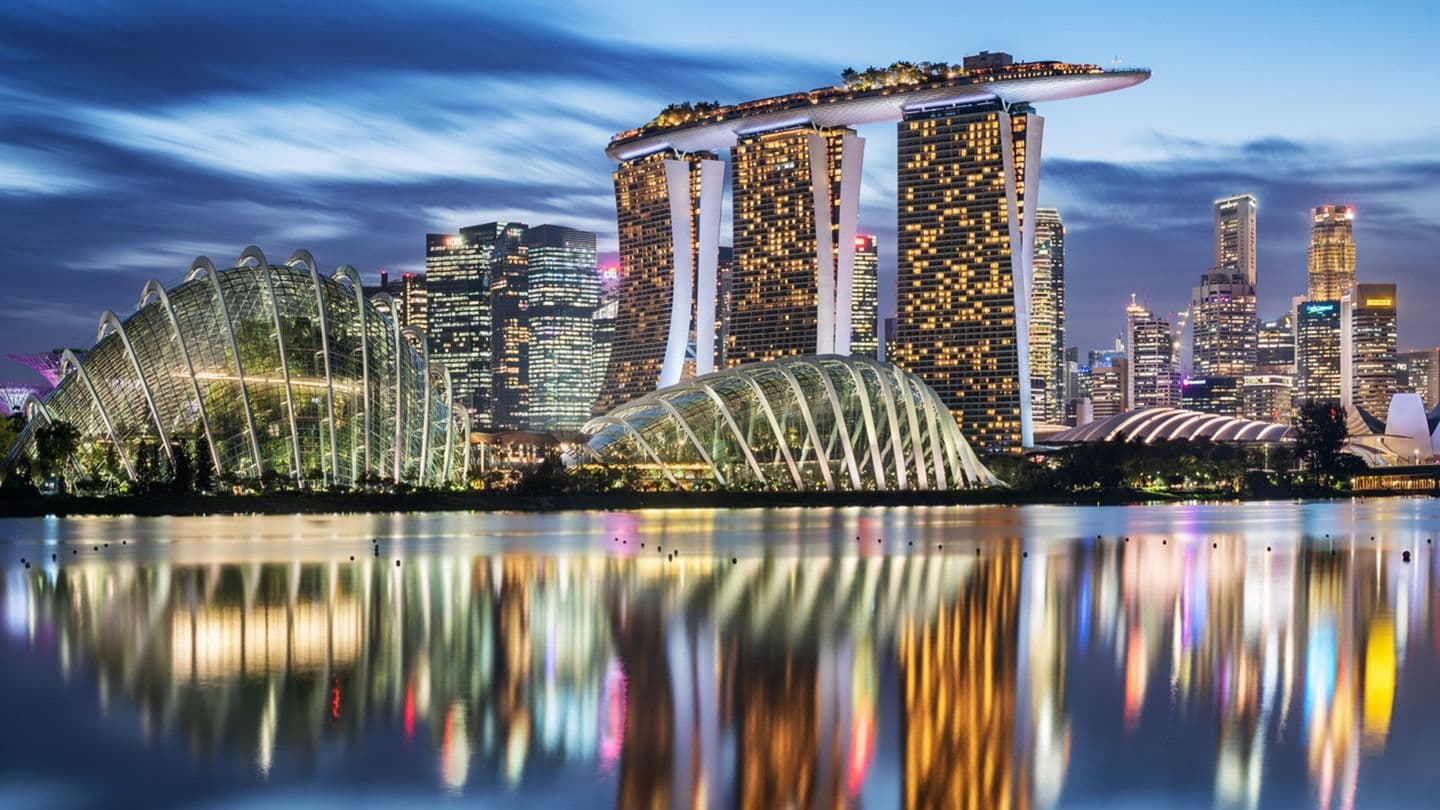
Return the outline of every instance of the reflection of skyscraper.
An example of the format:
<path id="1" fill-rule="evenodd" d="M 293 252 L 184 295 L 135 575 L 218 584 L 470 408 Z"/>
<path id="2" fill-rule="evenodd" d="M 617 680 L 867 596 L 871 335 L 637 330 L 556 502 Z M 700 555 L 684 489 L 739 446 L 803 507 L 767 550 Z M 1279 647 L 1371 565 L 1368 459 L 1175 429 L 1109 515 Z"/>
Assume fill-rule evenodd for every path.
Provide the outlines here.
<path id="1" fill-rule="evenodd" d="M 1325 205 L 1314 208 L 1312 216 L 1311 240 L 1308 252 L 1308 298 L 1312 300 L 1338 300 L 1349 292 L 1356 279 L 1356 247 L 1353 235 L 1354 210 L 1350 206 Z"/>
<path id="2" fill-rule="evenodd" d="M 941 607 L 931 620 L 904 622 L 897 638 L 903 708 L 903 806 L 907 808 L 965 807 L 970 808 L 1025 807 L 1028 803 L 1028 782 L 1019 778 L 1015 764 L 1020 577 L 1019 547 L 1011 544 L 994 551 L 984 562 L 977 562 L 956 603 Z"/>
<path id="3" fill-rule="evenodd" d="M 1026 172 L 1027 158 L 1038 162 L 1043 121 L 1029 106 L 983 102 L 909 112 L 899 125 L 897 284 L 898 327 L 895 344 L 887 348 L 887 359 L 920 376 L 947 403 L 969 442 L 982 452 L 1011 452 L 1032 444 L 1028 339 L 1029 263 L 1034 235 L 1034 201 L 1039 171 Z"/>
<path id="4" fill-rule="evenodd" d="M 878 358 L 878 251 L 876 237 L 872 235 L 860 235 L 855 237 L 853 296 L 850 354 L 873 358 Z"/>
<path id="5" fill-rule="evenodd" d="M 700 327 L 696 332 L 696 353 L 714 355 L 714 332 L 706 327 L 716 321 L 711 309 L 718 295 L 716 269 L 724 165 L 707 152 L 673 157 L 670 153 L 656 153 L 622 162 L 614 172 L 621 271 L 621 282 L 616 319 L 616 334 L 604 382 L 593 411 L 604 414 L 617 405 L 680 380 L 691 340 L 692 316 Z M 709 361 L 696 363 L 698 373 L 710 372 Z"/>
<path id="6" fill-rule="evenodd" d="M 733 308 L 729 317 L 727 362 L 732 365 L 772 359 L 787 355 L 849 353 L 859 178 L 857 171 L 864 143 L 850 128 L 817 129 L 807 126 L 743 135 L 732 151 L 734 230 Z"/>
<path id="7" fill-rule="evenodd" d="M 1036 419 L 1052 424 L 1062 424 L 1067 396 L 1064 354 L 1065 346 L 1065 273 L 1064 250 L 1065 228 L 1056 209 L 1041 208 L 1036 211 L 1036 223 L 1029 337 L 1030 365 Z"/>

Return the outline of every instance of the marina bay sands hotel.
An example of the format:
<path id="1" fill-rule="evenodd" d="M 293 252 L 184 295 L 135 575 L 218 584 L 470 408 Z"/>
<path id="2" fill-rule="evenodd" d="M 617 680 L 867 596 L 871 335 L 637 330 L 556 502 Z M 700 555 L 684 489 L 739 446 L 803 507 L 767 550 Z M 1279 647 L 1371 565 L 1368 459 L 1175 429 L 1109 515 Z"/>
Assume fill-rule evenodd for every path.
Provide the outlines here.
<path id="1" fill-rule="evenodd" d="M 595 412 L 600 413 L 692 374 L 790 355 L 850 355 L 857 223 L 865 143 L 853 126 L 898 121 L 897 321 L 886 359 L 918 376 L 938 392 L 971 444 L 983 452 L 1007 452 L 1031 445 L 1032 426 L 1028 340 L 1031 276 L 1043 121 L 1031 104 L 1119 90 L 1147 80 L 1149 71 L 1056 62 L 1015 62 L 1008 54 L 987 52 L 965 58 L 963 64 L 899 63 L 886 70 L 846 71 L 843 85 L 732 105 L 674 104 L 644 126 L 616 134 L 606 151 L 619 164 L 614 175 L 622 275 L 612 354 Z M 733 202 L 733 263 L 725 295 L 719 287 L 721 214 L 726 172 L 719 154 L 728 148 Z M 727 305 L 727 335 L 718 336 L 719 310 Z"/>

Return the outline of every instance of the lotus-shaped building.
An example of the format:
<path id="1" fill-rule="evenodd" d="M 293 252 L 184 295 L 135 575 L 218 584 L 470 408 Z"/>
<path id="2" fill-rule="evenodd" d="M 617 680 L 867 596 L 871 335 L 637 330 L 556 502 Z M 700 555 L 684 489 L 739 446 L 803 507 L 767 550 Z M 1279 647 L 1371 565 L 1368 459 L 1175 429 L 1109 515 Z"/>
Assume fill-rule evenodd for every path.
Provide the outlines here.
<path id="1" fill-rule="evenodd" d="M 937 394 L 917 377 L 890 364 L 862 358 L 828 355 L 793 357 L 738 366 L 694 378 L 635 399 L 587 423 L 582 430 L 591 435 L 586 452 L 596 461 L 646 467 L 676 486 L 771 490 L 934 490 L 972 488 L 1000 483 L 980 462 Z"/>
<path id="2" fill-rule="evenodd" d="M 145 285 L 135 312 L 124 318 L 109 310 L 100 317 L 96 344 L 81 359 L 67 351 L 62 360 L 63 379 L 43 400 L 33 397 L 25 404 L 31 419 L 6 461 L 33 451 L 36 430 L 49 423 L 65 421 L 77 428 L 81 446 L 68 464 L 79 475 L 93 475 L 102 459 L 118 465 L 130 479 L 138 479 L 141 459 L 158 455 L 170 465 L 179 449 L 193 441 L 222 475 L 254 479 L 273 473 L 311 485 L 348 485 L 379 480 L 431 486 L 462 479 L 468 466 L 469 426 L 465 409 L 453 407 L 450 382 L 444 367 L 430 364 L 423 332 L 396 324 L 387 295 L 364 298 L 358 273 L 349 265 L 322 275 L 308 251 L 298 251 L 282 264 L 270 264 L 257 247 L 244 250 L 233 268 L 220 270 L 204 257 L 195 260 L 182 284 L 170 289 L 153 280 Z"/>

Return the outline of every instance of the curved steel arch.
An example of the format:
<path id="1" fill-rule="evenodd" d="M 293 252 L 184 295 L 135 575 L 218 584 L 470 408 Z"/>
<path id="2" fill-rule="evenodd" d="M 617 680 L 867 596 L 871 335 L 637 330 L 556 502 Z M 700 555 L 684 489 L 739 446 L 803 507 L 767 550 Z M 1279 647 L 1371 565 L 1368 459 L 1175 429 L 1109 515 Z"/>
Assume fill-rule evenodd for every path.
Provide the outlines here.
<path id="1" fill-rule="evenodd" d="M 713 459 L 703 446 L 689 424 L 674 405 L 664 395 L 657 395 L 652 399 L 673 416 L 702 458 L 711 469 L 712 476 L 721 487 L 727 486 L 724 476 L 720 472 Z"/>
<path id="2" fill-rule="evenodd" d="M 290 267 L 303 266 L 307 269 L 313 287 L 316 307 L 320 325 L 323 367 L 325 375 L 327 392 L 327 422 L 331 462 L 330 479 L 331 483 L 339 483 L 339 459 L 335 423 L 335 398 L 330 356 L 332 347 L 330 342 L 327 310 L 322 289 L 322 282 L 313 256 L 307 250 L 297 249 L 285 264 Z"/>
<path id="3" fill-rule="evenodd" d="M 196 399 L 197 410 L 206 439 L 208 449 L 217 475 L 223 474 L 220 457 L 210 425 L 202 391 L 197 378 L 189 349 L 168 293 L 158 280 L 150 279 L 143 288 L 137 309 L 143 308 L 153 296 L 157 298 L 165 311 L 171 328 L 174 332 L 180 349 L 181 357 L 188 373 L 192 391 Z"/>
<path id="4" fill-rule="evenodd" d="M 797 490 L 802 490 L 806 489 L 803 477 L 789 449 L 786 439 L 771 405 L 768 400 L 761 385 L 751 374 L 743 370 L 737 370 L 737 376 L 744 380 L 751 388 L 757 402 L 761 407 L 766 416 L 777 443 L 778 448 L 788 467 Z"/>
<path id="5" fill-rule="evenodd" d="M 692 382 L 696 389 L 704 392 L 713 402 L 716 408 L 716 412 L 720 415 L 727 425 L 760 484 L 764 485 L 767 481 L 763 471 L 733 417 L 723 400 L 710 384 L 701 378 L 696 378 Z"/>
<path id="6" fill-rule="evenodd" d="M 882 491 L 888 490 L 888 486 L 884 469 L 884 460 L 878 445 L 878 435 L 873 416 L 870 392 L 862 375 L 855 364 L 839 358 L 829 358 L 845 368 L 851 377 L 857 398 L 861 403 L 863 416 L 877 488 Z"/>
<path id="7" fill-rule="evenodd" d="M 95 343 L 98 345 L 105 335 L 107 327 L 113 328 L 120 340 L 136 374 L 157 432 L 159 440 L 172 467 L 174 463 L 174 454 L 150 385 L 147 377 L 120 318 L 113 310 L 107 310 L 100 316 Z"/>
<path id="8" fill-rule="evenodd" d="M 925 411 L 926 419 L 926 428 L 923 432 L 929 440 L 931 459 L 938 489 L 949 489 L 948 477 L 944 464 L 939 444 L 939 437 L 940 427 L 933 405 L 923 390 L 916 385 L 917 381 L 906 378 L 906 384 L 911 390 L 914 396 L 919 398 L 921 407 Z"/>
<path id="9" fill-rule="evenodd" d="M 293 458 L 293 476 L 298 483 L 304 479 L 303 461 L 299 441 L 298 425 L 295 413 L 294 398 L 283 326 L 279 311 L 278 298 L 273 276 L 274 268 L 264 263 L 264 259 L 258 248 L 251 246 L 241 256 L 236 266 L 245 266 L 245 262 L 254 260 L 260 262 L 257 268 L 261 270 L 267 289 L 276 335 L 276 340 L 285 388 L 287 417 L 290 429 Z"/>
<path id="10" fill-rule="evenodd" d="M 638 430 L 623 419 L 609 416 L 602 416 L 594 420 L 600 423 L 616 424 L 633 435 L 636 441 L 657 466 L 672 485 L 679 486 L 679 482 L 666 464 L 643 437 Z"/>
<path id="11" fill-rule="evenodd" d="M 787 365 L 793 366 L 804 366 L 810 368 L 820 377 L 836 421 L 836 426 L 841 438 L 841 444 L 853 488 L 859 490 L 863 488 L 858 466 L 853 450 L 849 429 L 843 414 L 843 409 L 833 382 L 826 370 L 819 367 L 816 363 L 805 360 L 792 360 Z"/>
<path id="12" fill-rule="evenodd" d="M 352 265 L 340 265 L 329 277 L 339 283 L 340 279 L 348 280 L 356 300 L 358 328 L 361 337 L 362 359 L 363 412 L 363 463 L 364 475 L 369 475 L 371 470 L 372 442 L 372 411 L 368 333 L 368 327 L 362 281 L 357 270 Z"/>
<path id="13" fill-rule="evenodd" d="M 448 366 L 440 364 L 441 376 L 445 386 L 445 423 L 446 433 L 442 480 L 449 483 L 452 476 L 453 437 L 455 417 L 453 405 L 453 385 L 451 372 Z"/>
<path id="14" fill-rule="evenodd" d="M 896 472 L 898 489 L 909 490 L 909 478 L 903 451 L 903 439 L 898 414 L 898 408 L 895 401 L 893 383 L 883 369 L 875 368 L 870 369 L 875 375 L 878 385 L 881 390 L 890 428 L 890 440 L 892 455 L 892 464 Z"/>
<path id="15" fill-rule="evenodd" d="M 223 288 L 214 265 L 207 257 L 201 256 L 194 261 L 186 276 L 188 282 L 203 274 L 210 282 L 215 301 L 220 309 L 231 353 L 234 358 L 242 405 L 246 420 L 247 432 L 257 478 L 263 475 L 263 464 L 254 417 L 238 345 L 235 335 L 233 320 L 224 295 Z"/>
<path id="16" fill-rule="evenodd" d="M 62 373 L 67 365 L 71 366 L 90 394 L 92 402 L 96 407 L 116 449 L 118 457 L 131 481 L 138 481 L 138 476 L 126 449 L 121 441 L 91 379 L 83 365 L 70 349 L 65 349 L 62 354 L 61 363 Z"/>
<path id="17" fill-rule="evenodd" d="M 904 399 L 905 409 L 910 427 L 911 449 L 915 465 L 915 473 L 920 489 L 929 489 L 929 477 L 926 472 L 922 454 L 920 430 L 918 416 L 910 390 L 904 381 L 901 370 L 897 367 L 893 367 L 892 371 L 898 392 L 905 394 Z"/>
<path id="18" fill-rule="evenodd" d="M 423 487 L 429 463 L 431 408 L 429 393 L 431 383 L 430 374 L 430 361 L 428 341 L 424 333 L 416 327 L 408 325 L 400 328 L 398 335 L 418 340 L 421 363 L 421 375 L 425 404 L 422 411 L 421 449 L 417 485 Z M 399 375 L 397 365 L 397 380 Z"/>
<path id="19" fill-rule="evenodd" d="M 781 374 L 789 383 L 810 437 L 816 460 L 820 467 L 823 479 L 828 490 L 835 492 L 836 488 L 832 473 L 829 467 L 830 461 L 828 453 L 820 441 L 817 429 L 802 386 L 785 365 L 777 362 L 771 368 Z"/>
<path id="20" fill-rule="evenodd" d="M 401 448 L 403 433 L 403 399 L 401 361 L 404 345 L 392 297 L 387 293 L 381 292 L 370 297 L 369 301 L 385 303 L 387 308 L 381 313 L 389 323 L 393 335 L 395 372 L 395 418 L 392 453 L 393 461 L 392 475 L 394 483 L 401 483 Z"/>

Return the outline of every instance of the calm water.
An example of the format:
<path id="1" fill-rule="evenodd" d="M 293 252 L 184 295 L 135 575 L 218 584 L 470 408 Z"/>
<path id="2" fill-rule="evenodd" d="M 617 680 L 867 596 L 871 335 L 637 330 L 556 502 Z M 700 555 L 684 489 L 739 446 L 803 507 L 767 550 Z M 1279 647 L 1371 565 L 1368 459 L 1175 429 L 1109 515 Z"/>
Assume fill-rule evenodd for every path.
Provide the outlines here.
<path id="1" fill-rule="evenodd" d="M 1440 500 L 1382 500 L 1352 503 L 1118 507 L 993 507 L 466 515 L 0 520 L 0 694 L 0 806 L 230 806 L 261 803 L 569 807 L 1215 807 L 1435 807 L 1440 796 L 1440 627 L 1435 579 Z"/>

